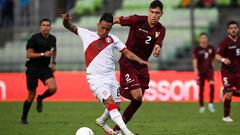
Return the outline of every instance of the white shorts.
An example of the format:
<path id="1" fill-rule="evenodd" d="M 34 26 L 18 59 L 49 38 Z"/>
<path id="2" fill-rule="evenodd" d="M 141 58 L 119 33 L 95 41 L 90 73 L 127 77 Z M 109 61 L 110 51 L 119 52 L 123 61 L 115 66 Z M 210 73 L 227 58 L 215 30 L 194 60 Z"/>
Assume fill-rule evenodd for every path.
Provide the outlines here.
<path id="1" fill-rule="evenodd" d="M 114 102 L 119 102 L 121 101 L 120 96 L 120 88 L 119 84 L 115 78 L 108 79 L 104 78 L 105 79 L 88 79 L 88 82 L 91 90 L 95 96 L 97 98 L 102 102 L 107 99 L 111 96 L 113 98 Z"/>

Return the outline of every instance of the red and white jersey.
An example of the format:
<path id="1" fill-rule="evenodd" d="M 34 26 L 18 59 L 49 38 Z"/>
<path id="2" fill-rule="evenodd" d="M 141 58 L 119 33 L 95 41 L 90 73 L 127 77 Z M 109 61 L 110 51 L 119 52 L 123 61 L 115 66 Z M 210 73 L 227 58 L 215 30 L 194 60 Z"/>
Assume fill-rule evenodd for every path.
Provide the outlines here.
<path id="1" fill-rule="evenodd" d="M 94 32 L 87 29 L 78 27 L 78 34 L 82 40 L 84 49 L 85 60 L 86 66 L 86 70 L 88 78 L 91 77 L 101 77 L 99 78 L 113 76 L 115 77 L 115 72 L 114 53 L 114 49 L 121 51 L 125 48 L 126 48 L 125 44 L 123 44 L 123 42 L 119 40 L 119 38 L 111 34 L 109 34 L 106 38 L 102 39 L 98 36 L 97 32 Z"/>

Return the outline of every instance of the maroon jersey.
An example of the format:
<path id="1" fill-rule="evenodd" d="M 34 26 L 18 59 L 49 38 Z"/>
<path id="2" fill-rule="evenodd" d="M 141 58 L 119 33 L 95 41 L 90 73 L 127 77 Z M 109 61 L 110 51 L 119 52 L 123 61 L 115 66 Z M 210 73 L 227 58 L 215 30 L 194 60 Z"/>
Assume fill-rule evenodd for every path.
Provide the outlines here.
<path id="1" fill-rule="evenodd" d="M 198 46 L 194 48 L 193 55 L 194 58 L 197 59 L 197 67 L 199 71 L 200 74 L 205 74 L 209 72 L 212 72 L 213 70 L 212 62 L 215 56 L 215 52 L 214 48 L 210 45 L 209 45 L 205 48 Z"/>
<path id="2" fill-rule="evenodd" d="M 130 28 L 129 34 L 128 37 L 126 44 L 127 48 L 139 57 L 147 61 L 151 55 L 155 44 L 161 45 L 159 46 L 162 47 L 162 43 L 165 36 L 165 28 L 162 24 L 158 22 L 155 26 L 151 28 L 148 23 L 147 16 L 140 16 L 134 15 L 132 16 L 124 17 L 120 17 L 120 24 L 123 26 L 129 26 Z M 141 68 L 145 68 L 148 66 L 144 65 L 140 65 L 136 62 L 131 61 L 122 55 L 119 61 L 120 64 L 127 64 L 132 63 L 137 67 Z"/>
<path id="3" fill-rule="evenodd" d="M 238 36 L 238 38 L 236 42 L 235 42 L 228 37 L 226 37 L 222 42 L 221 40 L 220 46 L 217 52 L 220 55 L 224 58 L 228 58 L 231 62 L 231 64 L 229 65 L 222 64 L 222 71 L 235 72 L 239 72 L 240 70 L 240 36 Z"/>

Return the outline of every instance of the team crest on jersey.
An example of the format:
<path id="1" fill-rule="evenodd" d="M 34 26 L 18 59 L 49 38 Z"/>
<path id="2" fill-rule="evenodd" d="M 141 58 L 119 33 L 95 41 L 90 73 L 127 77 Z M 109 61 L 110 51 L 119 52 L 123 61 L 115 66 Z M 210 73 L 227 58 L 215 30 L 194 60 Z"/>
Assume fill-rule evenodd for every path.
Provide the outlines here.
<path id="1" fill-rule="evenodd" d="M 212 49 L 210 48 L 209 47 L 208 51 L 211 55 L 212 52 Z"/>
<path id="2" fill-rule="evenodd" d="M 104 40 L 108 43 L 111 43 L 112 41 L 113 40 L 109 37 L 108 37 Z"/>
<path id="3" fill-rule="evenodd" d="M 102 44 L 101 43 L 97 43 L 96 47 L 99 49 L 101 49 L 102 48 Z"/>
<path id="4" fill-rule="evenodd" d="M 155 32 L 155 38 L 158 38 L 160 34 L 160 32 Z"/>

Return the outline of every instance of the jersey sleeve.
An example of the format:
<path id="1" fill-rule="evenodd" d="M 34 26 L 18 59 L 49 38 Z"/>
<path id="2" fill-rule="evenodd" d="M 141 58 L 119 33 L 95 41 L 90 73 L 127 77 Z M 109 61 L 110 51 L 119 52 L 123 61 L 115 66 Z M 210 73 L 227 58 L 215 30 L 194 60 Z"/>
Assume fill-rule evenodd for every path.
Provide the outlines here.
<path id="1" fill-rule="evenodd" d="M 88 43 L 89 45 L 89 39 L 92 31 L 88 31 L 90 30 L 84 28 L 78 27 L 78 35 L 81 39 L 83 43 L 83 44 L 85 47 Z"/>
<path id="2" fill-rule="evenodd" d="M 132 26 L 133 25 L 139 20 L 137 15 L 134 15 L 130 16 L 122 16 L 118 19 L 120 20 L 120 25 L 123 26 Z"/>
<path id="3" fill-rule="evenodd" d="M 34 49 L 35 45 L 34 47 L 35 43 L 34 45 L 34 40 L 33 36 L 27 41 L 26 50 L 30 49 Z"/>
<path id="4" fill-rule="evenodd" d="M 161 49 L 163 45 L 163 41 L 165 37 L 166 29 L 165 27 L 161 27 L 163 28 L 161 29 L 159 37 L 157 39 L 155 44 L 160 45 Z"/>
<path id="5" fill-rule="evenodd" d="M 125 48 L 126 48 L 126 46 L 120 39 L 115 36 L 112 36 L 114 40 L 114 48 L 116 49 L 120 52 L 121 51 Z"/>

